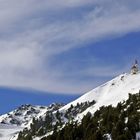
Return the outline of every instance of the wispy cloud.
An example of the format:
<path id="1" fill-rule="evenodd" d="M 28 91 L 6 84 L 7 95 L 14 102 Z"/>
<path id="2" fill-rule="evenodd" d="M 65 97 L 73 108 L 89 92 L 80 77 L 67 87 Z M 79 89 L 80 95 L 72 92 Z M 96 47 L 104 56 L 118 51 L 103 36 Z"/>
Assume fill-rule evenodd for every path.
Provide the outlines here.
<path id="1" fill-rule="evenodd" d="M 63 67 L 59 69 L 54 70 L 52 65 L 50 65 L 51 62 L 56 56 L 72 49 L 79 48 L 88 42 L 97 42 L 103 39 L 122 36 L 128 33 L 140 31 L 140 20 L 137 19 L 140 15 L 140 1 L 138 0 L 133 1 L 129 0 L 105 0 L 71 0 L 67 1 L 61 0 L 60 1 L 54 0 L 26 0 L 22 1 L 16 0 L 11 1 L 9 0 L 1 0 L 0 5 L 0 76 L 0 85 L 14 87 L 31 88 L 39 90 L 45 90 L 51 92 L 74 93 L 79 92 L 77 93 L 83 92 L 102 81 L 100 80 L 93 80 L 93 83 L 86 81 L 81 81 L 80 76 L 89 75 L 98 77 L 111 76 L 110 74 L 115 69 L 111 67 L 102 69 L 105 75 L 100 74 L 103 72 L 97 73 L 99 67 L 99 63 L 93 66 L 87 67 L 87 69 L 83 71 L 69 73 L 64 73 Z M 108 75 L 108 68 L 111 71 Z M 70 78 L 67 77 L 74 77 Z"/>

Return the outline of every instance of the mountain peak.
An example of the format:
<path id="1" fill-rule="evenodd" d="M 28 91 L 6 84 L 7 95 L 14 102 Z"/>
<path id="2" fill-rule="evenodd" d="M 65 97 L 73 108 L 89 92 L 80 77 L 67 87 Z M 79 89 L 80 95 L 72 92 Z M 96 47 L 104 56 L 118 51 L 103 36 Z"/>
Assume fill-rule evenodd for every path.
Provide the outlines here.
<path id="1" fill-rule="evenodd" d="M 138 93 L 140 89 L 140 74 L 138 71 L 136 74 L 126 73 L 124 73 L 107 82 L 100 86 L 99 86 L 92 90 L 86 93 L 82 96 L 74 101 L 61 108 L 60 110 L 66 110 L 70 107 L 71 103 L 72 105 L 76 105 L 78 103 L 95 100 L 96 102 L 96 104 L 92 107 L 88 109 L 84 112 L 83 111 L 82 116 L 86 114 L 87 112 L 91 112 L 93 113 L 102 106 L 112 105 L 115 106 L 117 105 L 117 103 L 127 99 L 128 98 L 128 94 L 130 93 L 135 94 L 133 93 Z M 79 119 L 79 116 L 78 117 Z"/>
<path id="2" fill-rule="evenodd" d="M 24 126 L 29 126 L 32 121 L 33 118 L 38 118 L 43 115 L 48 111 L 52 111 L 52 112 L 56 110 L 57 110 L 63 106 L 65 105 L 61 103 L 62 104 L 56 103 L 54 103 L 47 107 L 45 106 L 35 106 L 28 104 L 22 105 L 15 110 L 10 112 L 7 114 L 5 114 L 0 116 L 0 123 L 10 125 L 21 126 L 26 127 Z"/>

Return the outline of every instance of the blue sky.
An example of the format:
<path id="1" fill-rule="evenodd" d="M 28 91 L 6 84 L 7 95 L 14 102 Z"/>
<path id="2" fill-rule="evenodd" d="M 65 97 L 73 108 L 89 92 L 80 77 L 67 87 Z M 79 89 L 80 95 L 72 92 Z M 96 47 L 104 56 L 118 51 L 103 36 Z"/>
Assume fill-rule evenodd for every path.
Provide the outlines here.
<path id="1" fill-rule="evenodd" d="M 133 0 L 86 0 L 70 0 L 66 2 L 65 0 L 40 0 L 42 1 L 34 0 L 26 0 L 22 1 L 16 0 L 2 0 L 0 3 L 0 78 L 0 92 L 1 96 L 0 101 L 2 108 L 0 108 L 0 113 L 6 112 L 24 103 L 48 105 L 52 102 L 68 102 L 76 98 L 86 92 L 124 72 L 129 72 L 130 68 L 136 58 L 140 62 L 140 19 L 139 21 L 140 13 L 140 0 L 131 1 Z M 6 97 L 8 101 L 8 105 L 7 106 Z M 37 100 L 38 97 L 41 100 Z"/>

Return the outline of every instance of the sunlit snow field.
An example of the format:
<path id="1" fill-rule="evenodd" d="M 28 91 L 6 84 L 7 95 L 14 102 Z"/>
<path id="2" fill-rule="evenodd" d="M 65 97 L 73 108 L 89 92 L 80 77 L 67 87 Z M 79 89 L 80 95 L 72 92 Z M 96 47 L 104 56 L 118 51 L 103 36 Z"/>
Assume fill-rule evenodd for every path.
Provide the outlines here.
<path id="1" fill-rule="evenodd" d="M 2 124 L 0 124 L 0 140 L 14 140 L 16 137 L 16 133 L 23 129 L 23 128 L 15 126 L 8 125 Z"/>

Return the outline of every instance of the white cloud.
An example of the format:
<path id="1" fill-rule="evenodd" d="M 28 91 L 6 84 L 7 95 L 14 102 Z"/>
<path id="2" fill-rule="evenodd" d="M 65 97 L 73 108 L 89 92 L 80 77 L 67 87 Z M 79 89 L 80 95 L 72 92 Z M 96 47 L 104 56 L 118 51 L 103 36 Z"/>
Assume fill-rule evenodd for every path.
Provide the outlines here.
<path id="1" fill-rule="evenodd" d="M 68 73 L 63 73 L 63 70 L 54 70 L 50 65 L 50 63 L 55 56 L 65 51 L 68 51 L 77 47 L 81 47 L 85 42 L 89 42 L 91 41 L 95 42 L 105 38 L 116 37 L 124 35 L 131 32 L 135 32 L 140 31 L 140 22 L 138 18 L 140 14 L 139 6 L 140 4 L 139 0 L 134 1 L 128 0 L 117 0 L 119 1 L 111 0 L 86 0 L 71 0 L 67 1 L 61 0 L 60 1 L 54 0 L 26 0 L 22 1 L 16 0 L 11 1 L 9 0 L 1 0 L 0 3 L 0 74 L 0 85 L 3 86 L 15 87 L 30 88 L 52 92 L 61 93 L 77 93 L 86 91 L 93 86 L 97 85 L 102 80 L 93 80 L 93 84 L 89 81 L 82 81 L 75 76 L 74 80 L 67 78 Z M 97 69 L 94 64 L 94 68 L 87 68 L 87 70 L 83 72 L 82 70 L 77 74 L 84 75 L 97 76 L 101 77 L 108 76 L 108 68 L 112 73 L 114 69 L 112 67 L 101 69 L 105 71 L 103 76 L 99 72 L 97 75 L 98 68 L 99 66 L 97 64 Z M 74 10 L 79 12 L 77 13 L 73 13 Z M 87 10 L 83 11 L 83 6 Z M 69 77 L 73 75 L 73 73 L 70 74 Z M 76 16 L 76 19 L 71 17 Z"/>

